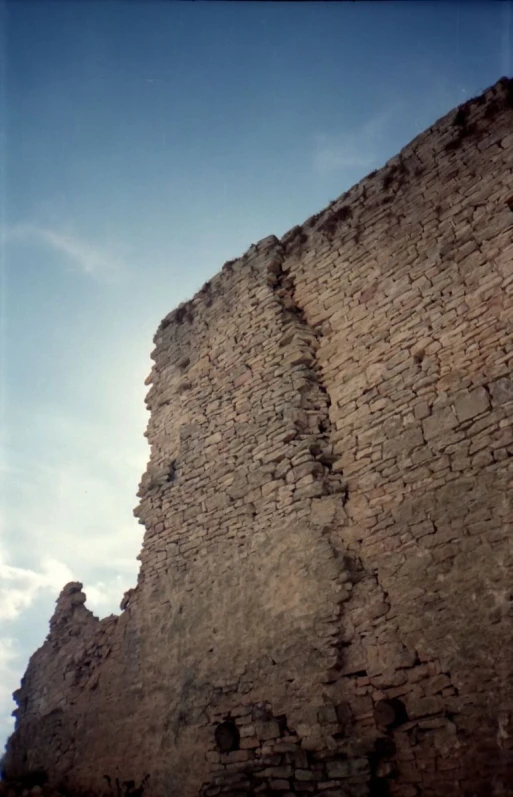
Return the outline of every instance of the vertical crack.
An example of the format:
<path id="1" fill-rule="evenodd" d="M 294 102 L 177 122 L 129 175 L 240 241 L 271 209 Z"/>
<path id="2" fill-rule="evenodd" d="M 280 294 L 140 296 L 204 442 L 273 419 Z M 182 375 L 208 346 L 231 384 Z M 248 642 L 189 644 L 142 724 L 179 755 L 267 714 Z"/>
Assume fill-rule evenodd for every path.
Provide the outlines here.
<path id="1" fill-rule="evenodd" d="M 336 459 L 333 449 L 331 434 L 332 429 L 330 416 L 331 398 L 324 381 L 322 368 L 317 355 L 323 335 L 321 328 L 310 324 L 303 309 L 297 299 L 295 282 L 293 276 L 283 268 L 284 256 L 279 251 L 268 266 L 268 282 L 282 309 L 284 325 L 284 334 L 281 345 L 291 350 L 288 362 L 301 376 L 297 386 L 300 397 L 300 407 L 304 414 L 303 432 L 307 434 L 310 441 L 310 454 L 319 464 L 318 476 L 323 481 L 323 495 L 337 494 L 341 496 L 343 504 L 347 499 L 347 487 L 342 473 L 333 471 L 333 465 Z"/>

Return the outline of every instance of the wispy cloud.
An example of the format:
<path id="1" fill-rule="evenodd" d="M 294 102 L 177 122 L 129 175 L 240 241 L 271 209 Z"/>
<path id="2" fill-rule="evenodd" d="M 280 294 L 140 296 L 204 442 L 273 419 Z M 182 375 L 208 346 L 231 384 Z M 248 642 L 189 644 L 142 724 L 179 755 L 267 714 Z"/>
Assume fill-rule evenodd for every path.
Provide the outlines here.
<path id="1" fill-rule="evenodd" d="M 59 592 L 62 586 L 73 579 L 73 573 L 67 565 L 51 557 L 43 557 L 41 561 L 41 568 L 40 572 L 28 568 L 12 566 L 8 563 L 5 552 L 0 551 L 0 623 L 13 620 L 32 604 L 40 593 L 47 590 L 53 593 Z"/>
<path id="2" fill-rule="evenodd" d="M 33 224 L 18 224 L 5 231 L 3 238 L 4 243 L 25 243 L 48 246 L 71 261 L 76 271 L 92 277 L 111 277 L 123 268 L 123 263 L 118 254 L 100 247 L 95 246 L 71 233 Z"/>
<path id="3" fill-rule="evenodd" d="M 397 111 L 395 106 L 381 111 L 360 127 L 349 130 L 337 136 L 320 133 L 317 137 L 314 158 L 314 168 L 321 173 L 327 173 L 344 169 L 357 168 L 371 168 L 379 161 L 381 145 L 385 139 L 389 125 Z"/>

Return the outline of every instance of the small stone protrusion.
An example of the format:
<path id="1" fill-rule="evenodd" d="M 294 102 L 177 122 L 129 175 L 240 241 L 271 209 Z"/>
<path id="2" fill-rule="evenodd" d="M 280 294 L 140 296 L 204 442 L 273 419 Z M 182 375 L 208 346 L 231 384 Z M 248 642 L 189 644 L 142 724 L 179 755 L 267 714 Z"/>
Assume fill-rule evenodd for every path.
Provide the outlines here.
<path id="1" fill-rule="evenodd" d="M 70 619 L 82 621 L 94 617 L 90 611 L 85 607 L 86 599 L 86 595 L 83 591 L 83 584 L 80 582 L 69 582 L 62 590 L 56 602 L 56 606 L 54 614 L 50 622 L 50 632 L 67 623 Z"/>
<path id="2" fill-rule="evenodd" d="M 135 588 L 131 588 L 125 592 L 122 599 L 120 603 L 120 610 L 123 611 L 127 608 L 129 607 L 130 601 L 131 598 L 135 591 Z"/>

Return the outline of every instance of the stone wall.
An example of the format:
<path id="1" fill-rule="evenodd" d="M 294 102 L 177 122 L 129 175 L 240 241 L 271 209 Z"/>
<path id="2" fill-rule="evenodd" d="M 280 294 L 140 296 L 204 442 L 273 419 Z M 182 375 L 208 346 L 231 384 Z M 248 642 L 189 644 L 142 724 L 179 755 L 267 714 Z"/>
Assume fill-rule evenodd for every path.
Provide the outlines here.
<path id="1" fill-rule="evenodd" d="M 17 725 L 6 754 L 6 774 L 17 779 L 45 769 L 51 783 L 73 793 L 107 794 L 119 778 L 119 793 L 182 797 L 299 795 L 423 797 L 513 795 L 513 564 L 511 488 L 513 392 L 513 82 L 504 79 L 486 93 L 443 118 L 387 164 L 283 239 L 267 238 L 229 264 L 190 301 L 168 315 L 157 330 L 148 392 L 150 461 L 140 485 L 137 515 L 145 528 L 138 585 L 123 598 L 121 616 L 98 621 L 85 607 L 81 584 L 68 584 L 59 599 L 47 641 L 33 656 L 17 696 Z"/>

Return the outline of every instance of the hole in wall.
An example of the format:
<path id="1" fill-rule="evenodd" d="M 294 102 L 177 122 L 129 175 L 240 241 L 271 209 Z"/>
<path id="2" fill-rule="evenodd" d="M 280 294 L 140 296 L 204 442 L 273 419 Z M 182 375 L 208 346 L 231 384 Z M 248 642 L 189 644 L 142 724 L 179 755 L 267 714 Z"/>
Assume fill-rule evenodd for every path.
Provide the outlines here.
<path id="1" fill-rule="evenodd" d="M 233 720 L 228 720 L 218 725 L 215 731 L 215 739 L 218 750 L 223 753 L 231 752 L 239 749 L 240 743 L 240 735 L 237 726 Z"/>
<path id="2" fill-rule="evenodd" d="M 420 366 L 424 360 L 425 354 L 424 350 L 419 350 L 414 353 L 413 356 L 414 363 L 418 366 Z"/>
<path id="3" fill-rule="evenodd" d="M 176 460 L 174 460 L 170 463 L 167 475 L 167 482 L 169 483 L 173 483 L 176 479 Z"/>
<path id="4" fill-rule="evenodd" d="M 407 722 L 408 718 L 407 712 L 404 703 L 396 698 L 388 700 L 382 700 L 377 702 L 374 708 L 374 716 L 377 725 L 391 730 Z"/>
<path id="5" fill-rule="evenodd" d="M 288 726 L 287 721 L 286 715 L 280 715 L 275 718 L 278 724 L 279 729 L 282 736 L 286 735 L 290 735 L 291 732 Z"/>

